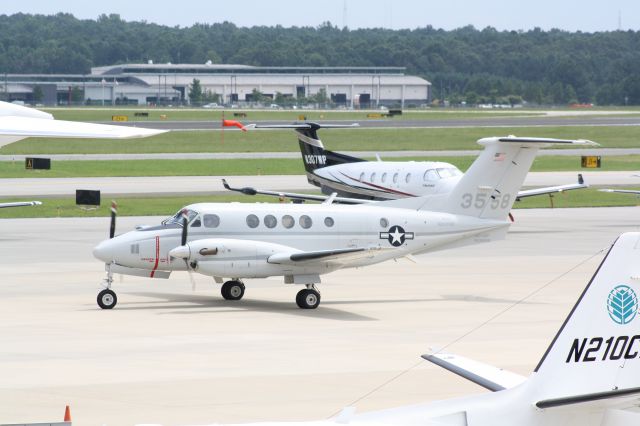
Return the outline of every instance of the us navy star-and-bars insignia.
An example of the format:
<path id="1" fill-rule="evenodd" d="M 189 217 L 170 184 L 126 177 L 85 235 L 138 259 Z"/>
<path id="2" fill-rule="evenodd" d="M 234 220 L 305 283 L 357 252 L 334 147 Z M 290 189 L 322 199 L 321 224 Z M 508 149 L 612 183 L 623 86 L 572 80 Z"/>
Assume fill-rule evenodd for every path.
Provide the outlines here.
<path id="1" fill-rule="evenodd" d="M 414 232 L 406 232 L 401 226 L 395 225 L 390 228 L 388 232 L 379 232 L 379 239 L 386 239 L 392 246 L 396 247 L 400 246 L 404 244 L 405 240 L 410 240 L 414 239 Z"/>

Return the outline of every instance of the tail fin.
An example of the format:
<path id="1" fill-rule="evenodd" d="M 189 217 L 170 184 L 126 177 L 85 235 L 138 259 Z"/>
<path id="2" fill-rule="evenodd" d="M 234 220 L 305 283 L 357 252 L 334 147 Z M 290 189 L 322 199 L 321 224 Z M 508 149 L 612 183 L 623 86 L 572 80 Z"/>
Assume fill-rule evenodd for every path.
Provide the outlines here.
<path id="1" fill-rule="evenodd" d="M 303 161 L 307 173 L 311 173 L 315 170 L 326 167 L 340 164 L 362 162 L 367 160 L 327 150 L 325 150 L 323 145 L 317 134 L 317 130 L 323 128 L 349 128 L 358 127 L 358 124 L 347 125 L 321 124 L 310 122 L 304 123 L 297 123 L 290 125 L 256 125 L 255 128 L 290 128 L 295 130 L 297 134 Z"/>
<path id="2" fill-rule="evenodd" d="M 530 380 L 536 397 L 540 398 L 536 406 L 544 408 L 624 396 L 640 392 L 640 315 L 638 315 L 640 290 L 640 232 L 622 234 L 613 245 L 536 368 Z"/>
<path id="3" fill-rule="evenodd" d="M 584 140 L 570 140 L 539 138 L 522 138 L 511 136 L 507 137 L 492 137 L 478 140 L 479 145 L 484 145 L 484 149 L 455 187 L 442 205 L 441 210 L 449 213 L 479 217 L 485 219 L 495 219 L 502 220 L 506 219 L 515 201 L 539 149 L 554 144 L 597 145 L 593 142 Z M 428 201 L 424 208 L 430 208 Z"/>

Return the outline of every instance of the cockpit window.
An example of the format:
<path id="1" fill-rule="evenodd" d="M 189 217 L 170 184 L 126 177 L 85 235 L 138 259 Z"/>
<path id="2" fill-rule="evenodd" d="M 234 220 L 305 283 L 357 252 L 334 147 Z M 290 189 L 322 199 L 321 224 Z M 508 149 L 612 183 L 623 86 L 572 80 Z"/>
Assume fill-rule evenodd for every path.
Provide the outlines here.
<path id="1" fill-rule="evenodd" d="M 448 178 L 458 176 L 462 174 L 462 172 L 456 168 L 439 168 L 437 169 L 438 175 L 442 178 Z"/>
<path id="2" fill-rule="evenodd" d="M 177 224 L 181 226 L 182 226 L 183 221 L 182 214 L 182 210 L 180 210 L 173 216 L 164 220 L 162 223 L 164 225 Z M 189 222 L 191 222 L 197 215 L 198 217 L 198 212 L 191 210 L 187 210 L 188 223 Z M 196 225 L 199 226 L 201 225 Z"/>

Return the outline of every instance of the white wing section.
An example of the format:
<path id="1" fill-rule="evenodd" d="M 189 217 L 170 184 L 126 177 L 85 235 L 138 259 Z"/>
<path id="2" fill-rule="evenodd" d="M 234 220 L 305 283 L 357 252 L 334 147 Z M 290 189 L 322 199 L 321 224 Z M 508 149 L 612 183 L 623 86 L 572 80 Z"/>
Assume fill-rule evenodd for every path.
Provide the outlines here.
<path id="1" fill-rule="evenodd" d="M 27 206 L 35 206 L 40 205 L 43 203 L 39 201 L 29 201 L 27 202 L 16 202 L 0 203 L 0 208 L 20 207 Z"/>
<path id="2" fill-rule="evenodd" d="M 435 354 L 431 355 L 422 355 L 425 360 L 429 361 L 481 386 L 494 392 L 514 387 L 524 382 L 527 378 L 511 372 L 466 358 L 451 354 Z"/>
<path id="3" fill-rule="evenodd" d="M 533 196 L 564 192 L 572 190 L 581 189 L 585 189 L 590 186 L 585 182 L 581 174 L 578 174 L 578 183 L 572 184 L 558 185 L 560 186 L 545 187 L 528 190 L 523 190 L 518 192 L 517 197 L 519 199 L 528 197 Z"/>
<path id="4" fill-rule="evenodd" d="M 602 192 L 613 193 L 620 193 L 631 194 L 640 195 L 640 190 L 628 190 L 608 189 L 601 189 L 598 191 Z"/>
<path id="5" fill-rule="evenodd" d="M 84 138 L 114 138 L 121 139 L 147 137 L 167 132 L 167 131 L 126 126 L 121 126 L 76 122 L 29 117 L 13 116 L 2 116 L 0 119 L 0 135 L 8 136 L 27 137 Z"/>
<path id="6" fill-rule="evenodd" d="M 381 250 L 381 248 L 377 247 L 365 248 L 362 247 L 358 248 L 353 248 L 329 250 L 313 251 L 305 252 L 299 251 L 284 253 L 277 253 L 270 256 L 267 261 L 272 264 L 300 265 L 302 263 L 324 262 L 337 261 L 344 264 L 372 256 L 373 252 Z"/>

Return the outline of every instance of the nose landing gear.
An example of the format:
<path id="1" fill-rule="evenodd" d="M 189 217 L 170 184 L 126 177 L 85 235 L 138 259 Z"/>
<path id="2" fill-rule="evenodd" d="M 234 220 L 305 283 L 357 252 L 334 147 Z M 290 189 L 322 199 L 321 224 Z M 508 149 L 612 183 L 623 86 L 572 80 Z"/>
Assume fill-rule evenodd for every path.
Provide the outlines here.
<path id="1" fill-rule="evenodd" d="M 112 309 L 116 306 L 117 302 L 117 297 L 115 292 L 111 290 L 111 286 L 113 282 L 113 275 L 111 271 L 110 264 L 106 265 L 107 276 L 103 281 L 105 289 L 99 292 L 97 298 L 97 302 L 98 306 L 102 309 Z"/>

